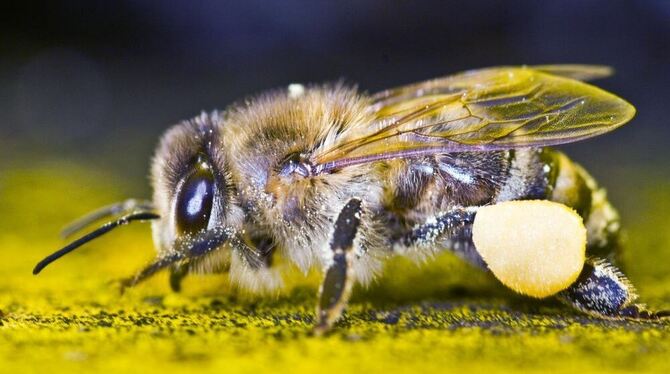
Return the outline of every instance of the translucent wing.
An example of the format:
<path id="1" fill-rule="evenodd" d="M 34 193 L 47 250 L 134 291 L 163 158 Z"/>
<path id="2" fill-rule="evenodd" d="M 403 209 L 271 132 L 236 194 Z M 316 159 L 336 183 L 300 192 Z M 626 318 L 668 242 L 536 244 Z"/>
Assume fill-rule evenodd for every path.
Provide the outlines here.
<path id="1" fill-rule="evenodd" d="M 384 91 L 374 95 L 369 108 L 373 117 L 371 123 L 355 127 L 333 147 L 313 157 L 319 170 L 327 170 L 371 161 L 437 153 L 499 150 L 526 147 L 538 147 L 573 142 L 605 133 L 622 125 L 634 117 L 635 109 L 631 104 L 608 92 L 573 78 L 585 80 L 607 76 L 611 71 L 606 67 L 579 65 L 550 65 L 535 67 L 503 67 L 475 70 Z"/>
<path id="2" fill-rule="evenodd" d="M 532 69 L 555 75 L 582 81 L 587 81 L 599 79 L 613 75 L 613 70 L 610 66 L 595 65 L 565 64 L 560 65 L 535 65 L 531 67 Z"/>

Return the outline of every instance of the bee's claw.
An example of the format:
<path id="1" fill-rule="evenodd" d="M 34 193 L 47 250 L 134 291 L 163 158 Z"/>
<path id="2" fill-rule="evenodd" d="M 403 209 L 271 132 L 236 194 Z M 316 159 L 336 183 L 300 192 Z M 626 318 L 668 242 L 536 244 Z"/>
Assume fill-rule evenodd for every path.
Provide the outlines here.
<path id="1" fill-rule="evenodd" d="M 648 316 L 647 319 L 654 320 L 667 320 L 670 316 L 670 310 L 658 310 L 660 311 L 651 312 L 647 312 Z"/>
<path id="2" fill-rule="evenodd" d="M 178 293 L 181 291 L 181 287 L 183 279 L 188 275 L 189 269 L 188 265 L 184 264 L 180 264 L 175 266 L 170 269 L 169 283 L 171 288 L 173 292 Z"/>
<path id="3" fill-rule="evenodd" d="M 312 335 L 317 337 L 321 337 L 327 335 L 331 330 L 331 329 L 328 325 L 324 324 L 318 324 L 317 326 L 316 324 L 312 330 Z"/>
<path id="4" fill-rule="evenodd" d="M 120 279 L 114 279 L 109 281 L 108 284 L 109 285 L 117 289 L 120 295 L 124 295 L 126 290 L 134 286 L 134 278 L 122 278 Z"/>
<path id="5" fill-rule="evenodd" d="M 627 307 L 620 311 L 620 315 L 623 317 L 628 318 L 643 320 L 657 320 L 670 318 L 670 310 L 651 311 L 647 309 L 645 305 L 641 304 L 634 304 Z"/>
<path id="6" fill-rule="evenodd" d="M 657 317 L 662 319 L 669 318 L 670 318 L 670 310 L 662 310 L 655 313 Z"/>

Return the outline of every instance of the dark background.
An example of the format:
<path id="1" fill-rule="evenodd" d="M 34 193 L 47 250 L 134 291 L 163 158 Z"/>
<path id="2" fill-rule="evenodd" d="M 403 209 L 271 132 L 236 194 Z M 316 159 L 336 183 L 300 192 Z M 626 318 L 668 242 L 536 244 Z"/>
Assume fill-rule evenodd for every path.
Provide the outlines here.
<path id="1" fill-rule="evenodd" d="M 670 179 L 667 145 L 670 125 L 667 120 L 670 102 L 670 1 L 658 0 L 616 1 L 611 0 L 529 1 L 271 1 L 251 0 L 240 2 L 196 1 L 84 1 L 5 4 L 0 12 L 0 164 L 17 166 L 56 158 L 79 162 L 142 181 L 158 137 L 170 125 L 205 110 L 222 108 L 235 99 L 293 82 L 317 82 L 341 79 L 358 83 L 361 89 L 371 91 L 477 67 L 511 64 L 585 63 L 613 65 L 618 74 L 597 84 L 631 101 L 639 110 L 634 122 L 613 133 L 591 141 L 564 147 L 602 179 L 619 179 L 625 170 L 644 170 Z"/>

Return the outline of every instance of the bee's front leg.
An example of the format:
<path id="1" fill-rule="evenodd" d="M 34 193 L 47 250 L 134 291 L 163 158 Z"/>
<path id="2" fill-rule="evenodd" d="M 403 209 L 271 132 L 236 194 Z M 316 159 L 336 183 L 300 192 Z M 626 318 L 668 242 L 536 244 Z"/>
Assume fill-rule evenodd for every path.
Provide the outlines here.
<path id="1" fill-rule="evenodd" d="M 180 287 L 180 282 L 187 272 L 181 273 L 187 269 L 178 270 L 182 266 L 190 267 L 189 264 L 223 247 L 224 244 L 229 243 L 240 255 L 244 256 L 247 263 L 253 267 L 262 263 L 261 257 L 257 255 L 255 249 L 251 248 L 244 243 L 235 235 L 231 235 L 231 230 L 223 227 L 200 232 L 194 235 L 185 237 L 175 242 L 173 249 L 161 256 L 160 256 L 140 270 L 133 276 L 120 280 L 120 291 L 124 292 L 126 288 L 133 287 L 156 274 L 156 273 L 165 269 L 175 269 L 170 278 L 171 288 Z"/>
<path id="2" fill-rule="evenodd" d="M 319 292 L 319 302 L 317 308 L 317 323 L 314 330 L 315 334 L 320 335 L 328 331 L 340 316 L 348 301 L 354 281 L 352 266 L 354 254 L 354 242 L 359 228 L 362 213 L 361 200 L 352 198 L 344 207 L 338 215 L 330 242 L 330 248 L 332 257 L 327 266 L 324 279 Z"/>
<path id="3" fill-rule="evenodd" d="M 173 292 L 181 292 L 181 285 L 184 278 L 188 275 L 189 271 L 189 264 L 185 263 L 176 264 L 170 268 L 169 277 L 169 281 L 170 287 Z"/>
<path id="4" fill-rule="evenodd" d="M 255 272 L 262 270 L 269 270 L 272 264 L 272 258 L 275 251 L 275 244 L 267 235 L 257 234 L 253 235 L 249 235 L 246 241 L 241 239 L 230 242 L 231 246 L 243 257 L 250 271 Z M 184 279 L 194 268 L 198 269 L 198 264 L 190 261 L 182 261 L 171 266 L 169 270 L 169 284 L 173 292 L 180 292 L 182 283 Z M 203 271 L 200 265 L 200 272 L 209 273 L 224 273 L 230 270 L 230 264 L 224 264 L 223 268 L 219 268 Z"/>

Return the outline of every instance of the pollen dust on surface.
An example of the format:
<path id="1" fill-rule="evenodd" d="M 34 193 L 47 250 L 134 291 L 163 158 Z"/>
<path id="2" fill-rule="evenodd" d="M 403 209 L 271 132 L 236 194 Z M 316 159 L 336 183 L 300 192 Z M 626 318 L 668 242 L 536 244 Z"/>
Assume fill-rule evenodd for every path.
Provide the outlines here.
<path id="1" fill-rule="evenodd" d="M 135 224 L 100 239 L 58 261 L 35 278 L 30 271 L 40 258 L 63 244 L 57 234 L 62 224 L 97 206 L 122 199 L 133 188 L 118 181 L 123 179 L 71 164 L 50 164 L 4 170 L 0 175 L 0 247 L 2 251 L 0 286 L 0 372 L 123 372 L 162 373 L 176 371 L 258 372 L 264 370 L 301 372 L 407 372 L 486 370 L 491 373 L 523 370 L 529 372 L 615 372 L 648 371 L 666 372 L 670 367 L 670 324 L 664 323 L 600 320 L 575 313 L 551 301 L 530 300 L 504 289 L 492 276 L 479 272 L 448 255 L 421 266 L 399 259 L 386 265 L 385 276 L 367 289 L 355 288 L 352 306 L 334 332 L 325 338 L 311 337 L 318 275 L 291 273 L 286 289 L 274 296 L 253 296 L 233 288 L 222 275 L 187 277 L 181 295 L 170 292 L 165 273 L 120 296 L 112 280 L 127 276 L 153 257 L 149 225 Z M 646 302 L 657 307 L 670 307 L 670 277 L 664 264 L 670 263 L 670 189 L 667 185 L 645 192 L 646 211 L 637 212 L 628 236 L 636 251 L 625 255 L 626 269 Z"/>

